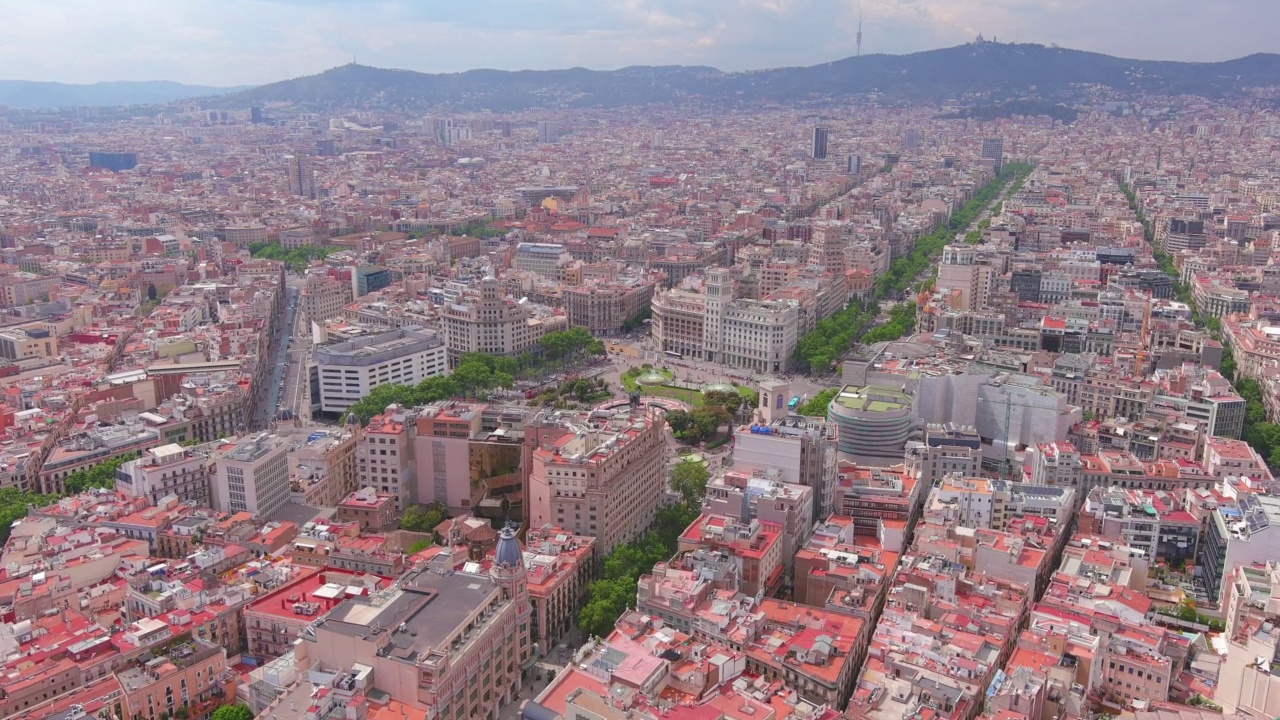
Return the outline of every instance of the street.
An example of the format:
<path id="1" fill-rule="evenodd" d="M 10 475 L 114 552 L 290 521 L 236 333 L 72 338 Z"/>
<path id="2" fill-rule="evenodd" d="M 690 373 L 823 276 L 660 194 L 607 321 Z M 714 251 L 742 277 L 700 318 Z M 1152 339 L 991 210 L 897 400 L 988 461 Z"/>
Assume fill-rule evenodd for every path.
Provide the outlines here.
<path id="1" fill-rule="evenodd" d="M 291 325 L 286 364 L 283 377 L 283 386 L 276 385 L 281 389 L 280 399 L 277 405 L 277 416 L 280 411 L 287 410 L 296 418 L 300 418 L 306 421 L 310 419 L 309 380 L 307 369 L 309 361 L 312 337 L 306 318 L 295 306 L 295 317 Z"/>
<path id="2" fill-rule="evenodd" d="M 520 705 L 527 700 L 534 700 L 554 679 L 553 673 L 559 675 L 570 660 L 572 656 L 586 641 L 586 634 L 572 626 L 558 645 L 554 648 L 533 667 L 528 670 L 528 677 L 511 702 L 501 708 L 498 715 L 499 720 L 517 720 L 520 716 Z"/>
<path id="3" fill-rule="evenodd" d="M 285 297 L 276 320 L 276 330 L 267 350 L 273 362 L 263 378 L 263 387 L 253 389 L 258 395 L 251 427 L 255 429 L 265 428 L 271 421 L 277 419 L 281 410 L 288 409 L 297 416 L 297 409 L 301 404 L 299 397 L 306 390 L 305 374 L 306 354 L 309 348 L 310 336 L 308 332 L 300 332 L 301 316 L 298 312 L 299 292 L 302 281 L 291 276 L 286 279 Z M 308 419 L 311 415 L 307 410 L 301 416 Z"/>

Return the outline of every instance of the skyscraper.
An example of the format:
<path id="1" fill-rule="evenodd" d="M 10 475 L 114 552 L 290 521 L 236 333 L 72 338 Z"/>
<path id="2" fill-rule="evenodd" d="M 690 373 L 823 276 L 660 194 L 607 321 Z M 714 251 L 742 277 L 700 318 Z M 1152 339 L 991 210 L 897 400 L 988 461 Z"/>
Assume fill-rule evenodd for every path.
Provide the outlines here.
<path id="1" fill-rule="evenodd" d="M 250 122 L 254 124 L 262 123 L 263 119 L 262 107 L 255 106 L 250 108 Z"/>
<path id="2" fill-rule="evenodd" d="M 316 195 L 315 182 L 315 175 L 311 160 L 308 156 L 289 156 L 289 190 L 291 194 L 314 199 Z"/>
<path id="3" fill-rule="evenodd" d="M 981 156 L 984 160 L 989 159 L 994 161 L 994 169 L 996 173 L 1000 172 L 1003 166 L 1003 142 L 1002 138 L 988 138 L 983 140 L 982 145 Z"/>
<path id="4" fill-rule="evenodd" d="M 812 131 L 812 142 L 811 155 L 813 159 L 820 160 L 825 160 L 827 156 L 827 150 L 829 129 L 824 126 L 815 126 Z"/>
<path id="5" fill-rule="evenodd" d="M 861 160 L 860 155 L 850 155 L 847 159 L 847 169 L 846 174 L 853 175 L 860 174 Z"/>
<path id="6" fill-rule="evenodd" d="M 89 152 L 89 163 L 92 168 L 99 168 L 117 172 L 133 169 L 137 164 L 137 154 L 130 152 Z"/>
<path id="7" fill-rule="evenodd" d="M 538 139 L 540 143 L 553 143 L 557 141 L 559 136 L 559 132 L 558 123 L 551 121 L 538 121 L 537 125 L 538 133 Z"/>

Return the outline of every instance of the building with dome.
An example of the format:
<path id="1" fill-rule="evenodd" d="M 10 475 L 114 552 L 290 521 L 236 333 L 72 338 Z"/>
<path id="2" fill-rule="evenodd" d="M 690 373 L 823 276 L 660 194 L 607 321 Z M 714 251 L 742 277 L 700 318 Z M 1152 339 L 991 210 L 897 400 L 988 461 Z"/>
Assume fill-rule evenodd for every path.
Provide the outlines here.
<path id="1" fill-rule="evenodd" d="M 518 657 L 522 667 L 533 662 L 530 626 L 531 608 L 524 554 L 516 537 L 516 530 L 509 524 L 501 530 L 493 556 L 494 560 L 489 569 L 490 577 L 502 588 L 505 598 L 514 605 L 516 620 L 516 642 L 519 650 Z"/>

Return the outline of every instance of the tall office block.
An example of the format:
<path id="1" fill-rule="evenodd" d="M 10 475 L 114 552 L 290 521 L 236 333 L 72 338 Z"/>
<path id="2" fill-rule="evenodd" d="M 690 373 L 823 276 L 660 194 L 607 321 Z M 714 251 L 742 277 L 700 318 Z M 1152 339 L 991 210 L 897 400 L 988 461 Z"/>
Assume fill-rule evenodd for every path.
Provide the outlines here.
<path id="1" fill-rule="evenodd" d="M 813 159 L 820 160 L 825 160 L 827 156 L 827 152 L 829 128 L 822 126 L 817 126 L 812 129 L 812 140 L 811 155 Z"/>
<path id="2" fill-rule="evenodd" d="M 133 169 L 137 164 L 137 154 L 130 152 L 89 152 L 89 163 L 92 168 L 99 169 L 105 169 L 116 172 Z"/>
<path id="3" fill-rule="evenodd" d="M 351 273 L 352 281 L 352 297 L 358 298 L 389 286 L 392 281 L 391 271 L 386 268 L 374 265 L 362 265 L 353 268 Z"/>
<path id="4" fill-rule="evenodd" d="M 315 182 L 315 174 L 310 157 L 300 156 L 289 156 L 289 190 L 291 194 L 314 199 L 316 195 Z"/>
<path id="5" fill-rule="evenodd" d="M 447 375 L 446 350 L 442 339 L 415 326 L 411 326 L 373 335 L 368 335 L 344 342 L 317 347 L 314 352 L 313 374 L 317 377 L 320 390 L 312 399 L 322 413 L 341 413 L 382 383 L 417 384 L 426 378 Z"/>
<path id="6" fill-rule="evenodd" d="M 1002 138 L 988 138 L 983 140 L 982 145 L 981 158 L 993 160 L 995 172 L 999 173 L 1003 166 L 1003 142 Z"/>
<path id="7" fill-rule="evenodd" d="M 850 155 L 847 159 L 847 174 L 852 175 L 860 174 L 861 160 L 860 155 Z"/>
<path id="8" fill-rule="evenodd" d="M 250 436 L 244 436 L 217 451 L 212 461 L 217 470 L 212 485 L 213 508 L 226 513 L 249 512 L 264 520 L 269 519 L 290 501 L 290 487 L 287 455 L 289 442 L 283 437 L 263 432 Z"/>
<path id="9" fill-rule="evenodd" d="M 538 138 L 540 143 L 553 143 L 557 141 L 559 136 L 559 130 L 558 123 L 551 121 L 538 121 L 537 125 L 538 133 Z"/>

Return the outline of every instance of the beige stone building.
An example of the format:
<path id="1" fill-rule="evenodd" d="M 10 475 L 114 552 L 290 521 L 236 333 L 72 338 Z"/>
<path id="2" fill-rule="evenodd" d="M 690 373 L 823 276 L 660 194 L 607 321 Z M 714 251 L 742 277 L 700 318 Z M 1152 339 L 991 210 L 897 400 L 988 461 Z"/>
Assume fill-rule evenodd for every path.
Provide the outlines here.
<path id="1" fill-rule="evenodd" d="M 596 556 L 606 556 L 615 546 L 638 535 L 648 526 L 662 498 L 666 482 L 663 420 L 649 411 L 624 410 L 613 413 L 589 412 L 545 412 L 526 425 L 525 481 L 527 518 L 531 528 L 552 524 L 579 535 L 596 537 Z"/>

